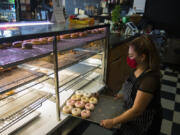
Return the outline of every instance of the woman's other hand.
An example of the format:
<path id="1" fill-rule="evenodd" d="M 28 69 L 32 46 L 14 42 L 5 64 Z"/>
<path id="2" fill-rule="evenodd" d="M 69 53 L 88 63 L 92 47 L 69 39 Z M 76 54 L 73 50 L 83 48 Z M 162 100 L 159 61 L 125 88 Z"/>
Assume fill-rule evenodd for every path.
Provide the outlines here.
<path id="1" fill-rule="evenodd" d="M 114 100 L 123 99 L 123 94 L 117 94 L 114 96 Z"/>
<path id="2" fill-rule="evenodd" d="M 100 124 L 102 127 L 108 128 L 112 128 L 114 126 L 113 119 L 105 119 L 107 120 L 102 120 Z"/>

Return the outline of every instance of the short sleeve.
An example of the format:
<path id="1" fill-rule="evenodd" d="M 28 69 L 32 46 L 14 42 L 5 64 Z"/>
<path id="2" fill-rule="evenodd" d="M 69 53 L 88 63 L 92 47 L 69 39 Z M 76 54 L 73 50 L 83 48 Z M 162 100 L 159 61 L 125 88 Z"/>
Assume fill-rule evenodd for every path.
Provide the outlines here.
<path id="1" fill-rule="evenodd" d="M 148 75 L 144 77 L 143 77 L 140 83 L 139 87 L 138 91 L 139 90 L 153 94 L 154 94 L 155 91 L 159 89 L 160 89 L 160 78 L 157 76 L 152 75 Z"/>

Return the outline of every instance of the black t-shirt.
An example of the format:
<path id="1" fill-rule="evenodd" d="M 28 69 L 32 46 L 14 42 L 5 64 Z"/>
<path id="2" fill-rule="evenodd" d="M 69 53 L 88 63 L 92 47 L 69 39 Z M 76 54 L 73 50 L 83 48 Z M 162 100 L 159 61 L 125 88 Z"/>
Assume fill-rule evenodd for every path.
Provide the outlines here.
<path id="1" fill-rule="evenodd" d="M 160 90 L 160 75 L 156 72 L 150 71 L 146 73 L 145 74 L 142 78 L 139 79 L 138 84 L 139 82 L 139 86 L 138 90 L 142 90 L 141 91 L 150 93 L 154 95 L 156 92 Z"/>

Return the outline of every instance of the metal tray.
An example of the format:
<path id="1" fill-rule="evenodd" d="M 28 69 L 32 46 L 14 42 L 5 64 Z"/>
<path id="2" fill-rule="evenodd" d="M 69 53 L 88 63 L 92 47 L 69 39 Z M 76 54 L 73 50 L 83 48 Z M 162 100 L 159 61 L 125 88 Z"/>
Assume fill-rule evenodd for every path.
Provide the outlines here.
<path id="1" fill-rule="evenodd" d="M 96 105 L 94 110 L 90 112 L 92 113 L 91 114 L 90 118 L 85 119 L 87 120 L 94 123 L 100 124 L 101 121 L 105 119 L 108 119 L 113 118 L 123 113 L 124 112 L 123 105 L 123 101 L 121 100 L 114 100 L 114 97 L 110 96 L 100 95 L 98 101 L 97 105 Z M 113 127 L 115 128 L 121 126 L 119 125 L 115 126 L 117 127 Z M 76 117 L 81 119 L 83 118 L 80 117 Z M 67 114 L 67 115 L 71 115 L 72 116 L 71 114 Z M 73 117 L 75 117 L 74 115 Z"/>
<path id="2" fill-rule="evenodd" d="M 0 74 L 1 78 L 0 76 L 0 94 L 2 94 L 10 90 L 14 89 L 30 82 L 44 76 L 45 74 L 33 71 L 17 68 L 15 69 L 14 69 L 10 71 L 5 72 Z"/>

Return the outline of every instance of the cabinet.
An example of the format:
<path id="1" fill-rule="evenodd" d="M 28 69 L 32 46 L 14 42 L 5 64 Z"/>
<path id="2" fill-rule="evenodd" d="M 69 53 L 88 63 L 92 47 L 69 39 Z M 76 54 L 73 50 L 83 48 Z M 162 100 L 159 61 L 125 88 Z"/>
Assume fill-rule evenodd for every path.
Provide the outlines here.
<path id="1" fill-rule="evenodd" d="M 77 90 L 81 90 L 93 92 L 97 92 L 105 87 L 104 78 L 106 78 L 107 60 L 106 56 L 108 56 L 107 51 L 109 47 L 108 40 L 109 25 L 103 24 L 96 24 L 92 26 L 81 26 L 65 24 L 53 24 L 49 22 L 38 22 L 34 23 L 13 23 L 4 25 L 2 30 L 0 26 L 1 31 L 0 40 L 0 46 L 4 49 L 0 49 L 0 65 L 1 69 L 0 78 L 0 134 L 9 134 L 11 133 L 20 135 L 23 134 L 46 134 L 55 127 L 63 122 L 68 117 L 60 113 L 60 108 L 71 95 Z M 65 39 L 60 39 L 61 35 L 62 35 L 80 32 L 91 32 L 93 29 L 102 30 L 97 33 L 85 35 L 87 36 Z M 33 42 L 33 48 L 31 49 L 14 48 L 11 43 L 17 41 Z M 41 38 L 48 40 L 48 43 L 38 42 Z M 4 29 L 5 25 L 8 29 Z M 36 43 L 39 45 L 34 45 Z"/>
<path id="2" fill-rule="evenodd" d="M 112 91 L 107 91 L 110 93 L 107 93 L 113 95 L 115 94 L 121 89 L 122 85 L 129 74 L 131 70 L 127 64 L 126 61 L 126 59 L 128 55 L 128 43 L 123 43 L 116 47 L 109 50 L 108 60 L 107 77 L 108 75 L 107 84 L 108 88 Z"/>

